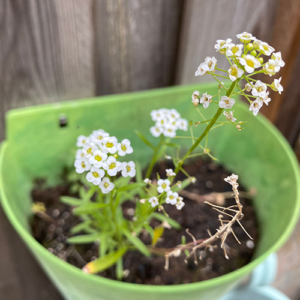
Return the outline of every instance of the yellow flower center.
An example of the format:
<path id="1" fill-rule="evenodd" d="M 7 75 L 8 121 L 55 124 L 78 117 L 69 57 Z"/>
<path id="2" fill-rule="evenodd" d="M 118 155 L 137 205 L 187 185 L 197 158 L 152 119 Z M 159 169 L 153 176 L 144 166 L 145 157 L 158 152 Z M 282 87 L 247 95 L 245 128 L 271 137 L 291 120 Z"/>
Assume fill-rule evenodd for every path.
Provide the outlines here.
<path id="1" fill-rule="evenodd" d="M 253 68 L 254 68 L 254 62 L 250 59 L 246 59 L 246 61 L 247 65 Z"/>
<path id="2" fill-rule="evenodd" d="M 86 141 L 87 140 L 82 140 L 83 145 Z"/>
<path id="3" fill-rule="evenodd" d="M 227 104 L 230 104 L 230 101 L 229 100 L 225 100 L 223 101 Z"/>
<path id="4" fill-rule="evenodd" d="M 172 200 L 176 198 L 172 195 L 170 196 L 169 197 L 170 200 Z"/>
<path id="5" fill-rule="evenodd" d="M 109 169 L 114 169 L 116 167 L 116 163 L 112 163 L 109 165 Z"/>
<path id="6" fill-rule="evenodd" d="M 96 139 L 102 140 L 104 138 L 102 137 L 104 136 L 100 135 L 96 137 L 98 138 Z"/>
<path id="7" fill-rule="evenodd" d="M 126 145 L 122 144 L 121 147 L 121 149 L 125 152 L 127 149 Z"/>
<path id="8" fill-rule="evenodd" d="M 109 183 L 107 182 L 105 182 L 104 185 L 105 188 L 108 188 L 109 187 Z"/>
<path id="9" fill-rule="evenodd" d="M 257 88 L 256 88 L 258 92 L 259 92 L 263 91 L 263 87 L 261 86 Z"/>
<path id="10" fill-rule="evenodd" d="M 130 166 L 127 165 L 126 168 L 127 172 L 130 172 L 131 169 Z"/>
<path id="11" fill-rule="evenodd" d="M 115 145 L 111 142 L 107 142 L 106 145 L 107 148 L 111 148 Z"/>
<path id="12" fill-rule="evenodd" d="M 92 154 L 92 148 L 89 148 L 87 151 L 88 154 Z"/>
<path id="13" fill-rule="evenodd" d="M 237 69 L 234 68 L 230 70 L 232 71 L 230 72 L 232 76 L 237 77 L 238 73 Z"/>
<path id="14" fill-rule="evenodd" d="M 239 50 L 240 49 L 236 46 L 234 46 L 234 48 L 233 46 L 231 50 L 233 54 L 237 53 Z"/>
<path id="15" fill-rule="evenodd" d="M 96 154 L 95 159 L 100 162 L 101 160 L 102 162 L 102 157 L 98 155 L 97 156 Z"/>
<path id="16" fill-rule="evenodd" d="M 100 176 L 98 172 L 92 172 L 92 174 L 95 178 L 99 178 Z"/>
<path id="17" fill-rule="evenodd" d="M 86 166 L 84 162 L 81 163 L 82 168 L 85 168 Z"/>
<path id="18" fill-rule="evenodd" d="M 168 184 L 164 183 L 160 186 L 164 189 L 168 186 L 166 185 Z"/>

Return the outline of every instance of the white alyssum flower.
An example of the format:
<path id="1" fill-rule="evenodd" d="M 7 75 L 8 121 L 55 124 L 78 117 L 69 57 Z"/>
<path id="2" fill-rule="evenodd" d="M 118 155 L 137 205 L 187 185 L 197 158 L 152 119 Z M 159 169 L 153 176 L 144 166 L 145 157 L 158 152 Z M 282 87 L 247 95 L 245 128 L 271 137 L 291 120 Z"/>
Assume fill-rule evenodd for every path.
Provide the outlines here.
<path id="1" fill-rule="evenodd" d="M 91 165 L 88 160 L 89 159 L 83 158 L 79 158 L 81 159 L 76 159 L 74 163 L 75 169 L 76 167 L 76 172 L 80 174 L 84 172 L 85 171 L 86 171 L 90 170 L 91 166 Z"/>
<path id="2" fill-rule="evenodd" d="M 229 98 L 226 96 L 222 96 L 219 102 L 219 107 L 222 108 L 228 109 L 232 107 L 235 103 L 235 100 L 233 98 Z"/>
<path id="3" fill-rule="evenodd" d="M 162 134 L 163 130 L 161 126 L 153 126 L 150 128 L 150 132 L 154 137 L 158 137 Z"/>
<path id="4" fill-rule="evenodd" d="M 153 121 L 156 121 L 163 117 L 163 113 L 161 109 L 157 110 L 152 110 L 150 114 Z"/>
<path id="5" fill-rule="evenodd" d="M 115 154 L 117 151 L 118 141 L 116 137 L 112 136 L 113 137 L 108 137 L 104 138 L 102 149 L 102 151 L 107 152 L 113 154 Z"/>
<path id="6" fill-rule="evenodd" d="M 118 153 L 121 156 L 126 156 L 124 155 L 129 154 L 133 153 L 133 147 L 132 149 L 131 144 L 129 140 L 127 139 L 123 139 L 122 142 L 117 145 Z"/>
<path id="7" fill-rule="evenodd" d="M 168 191 L 167 194 L 166 203 L 168 204 L 175 205 L 177 203 L 178 193 L 176 192 Z"/>
<path id="8" fill-rule="evenodd" d="M 109 135 L 109 134 L 103 130 L 101 129 L 94 131 L 93 132 L 91 136 L 91 138 L 92 142 L 100 146 L 102 146 L 102 144 L 105 138 L 110 136 Z"/>
<path id="9" fill-rule="evenodd" d="M 83 135 L 80 135 L 77 139 L 77 141 L 76 146 L 78 147 L 82 147 L 89 142 L 89 138 Z"/>
<path id="10" fill-rule="evenodd" d="M 134 177 L 136 175 L 135 164 L 133 161 L 129 161 L 127 164 L 127 162 L 123 162 L 122 165 L 122 176 L 125 177 Z"/>
<path id="11" fill-rule="evenodd" d="M 269 45 L 265 42 L 260 42 L 258 50 L 264 54 L 265 55 L 270 56 L 275 49 Z"/>
<path id="12" fill-rule="evenodd" d="M 159 193 L 168 192 L 170 189 L 170 181 L 167 179 L 159 179 L 157 183 L 158 185 L 157 190 Z"/>
<path id="13" fill-rule="evenodd" d="M 76 159 L 81 159 L 85 158 L 85 155 L 83 151 L 81 150 L 83 149 L 78 149 L 76 152 Z"/>
<path id="14" fill-rule="evenodd" d="M 88 143 L 86 144 L 85 144 L 82 150 L 84 154 L 87 158 L 90 158 L 97 149 L 96 145 L 92 143 Z"/>
<path id="15" fill-rule="evenodd" d="M 233 64 L 229 69 L 228 71 L 229 77 L 232 81 L 234 81 L 241 77 L 244 73 L 244 71 L 242 69 L 238 68 L 239 67 L 235 64 Z"/>
<path id="16" fill-rule="evenodd" d="M 176 128 L 170 124 L 167 124 L 164 128 L 163 132 L 164 136 L 168 137 L 173 138 L 176 136 Z"/>
<path id="17" fill-rule="evenodd" d="M 207 72 L 208 71 L 209 71 L 208 65 L 204 63 L 201 63 L 195 73 L 195 76 L 204 76 Z"/>
<path id="18" fill-rule="evenodd" d="M 180 113 L 175 109 L 171 109 L 170 108 L 169 113 L 168 115 L 169 119 L 174 120 L 176 120 L 180 118 Z"/>
<path id="19" fill-rule="evenodd" d="M 170 118 L 167 117 L 169 116 L 164 115 L 159 119 L 157 120 L 155 125 L 159 127 L 163 127 L 170 122 Z"/>
<path id="20" fill-rule="evenodd" d="M 263 96 L 261 97 L 259 97 L 256 99 L 264 103 L 268 106 L 268 104 L 271 100 L 271 98 L 269 98 L 269 92 L 265 92 L 267 93 Z"/>
<path id="21" fill-rule="evenodd" d="M 218 40 L 216 41 L 216 45 L 214 46 L 217 52 L 220 52 L 222 54 L 226 54 L 227 49 L 233 45 L 231 42 L 232 42 L 232 40 L 228 38 L 229 39 L 223 40 Z"/>
<path id="22" fill-rule="evenodd" d="M 200 99 L 200 103 L 203 104 L 203 107 L 206 108 L 208 107 L 212 100 L 212 96 L 207 94 L 207 92 L 205 92 Z"/>
<path id="23" fill-rule="evenodd" d="M 172 170 L 174 169 L 167 169 L 165 170 L 166 172 L 167 177 L 171 177 L 176 176 L 176 173 Z"/>
<path id="24" fill-rule="evenodd" d="M 237 58 L 240 64 L 244 66 L 246 71 L 249 73 L 253 73 L 255 69 L 260 67 L 261 65 L 261 64 L 258 59 L 257 59 L 253 56 L 249 54 L 248 54 L 243 58 L 239 57 Z"/>
<path id="25" fill-rule="evenodd" d="M 177 128 L 181 130 L 186 131 L 188 130 L 188 123 L 186 119 L 181 119 L 177 120 Z"/>
<path id="26" fill-rule="evenodd" d="M 107 160 L 103 163 L 103 169 L 105 169 L 110 176 L 114 176 L 116 175 L 119 170 L 120 172 L 121 166 L 122 168 L 122 163 L 116 160 L 117 159 L 113 156 L 109 156 Z"/>
<path id="27" fill-rule="evenodd" d="M 192 95 L 192 102 L 194 106 L 197 106 L 199 103 L 199 93 L 200 95 L 199 91 L 194 91 Z"/>
<path id="28" fill-rule="evenodd" d="M 264 73 L 270 76 L 270 77 L 274 75 L 278 72 L 279 72 L 280 68 L 280 66 L 274 61 L 276 60 L 270 59 L 263 67 L 263 69 Z"/>
<path id="29" fill-rule="evenodd" d="M 145 178 L 144 181 L 146 184 L 150 184 L 151 182 L 152 181 L 148 178 Z"/>
<path id="30" fill-rule="evenodd" d="M 283 90 L 283 88 L 281 84 L 280 84 L 282 77 L 278 78 L 280 79 L 274 79 L 273 84 L 272 82 L 271 87 L 274 91 L 278 91 L 278 92 L 280 95 Z"/>
<path id="31" fill-rule="evenodd" d="M 245 88 L 247 92 L 250 92 L 252 90 L 253 86 L 253 82 L 249 83 L 251 84 L 247 83 L 245 84 Z"/>
<path id="32" fill-rule="evenodd" d="M 110 180 L 108 177 L 104 177 L 101 182 L 99 186 L 103 194 L 107 194 L 108 193 L 114 189 L 114 185 Z"/>
<path id="33" fill-rule="evenodd" d="M 107 158 L 107 154 L 101 151 L 101 150 L 98 150 L 94 151 L 92 156 L 89 159 L 90 164 L 94 165 L 95 167 L 100 168 L 102 167 L 103 163 Z"/>
<path id="34" fill-rule="evenodd" d="M 252 113 L 256 116 L 258 113 L 260 109 L 263 105 L 263 102 L 258 99 L 257 99 L 251 103 L 249 110 L 254 112 Z"/>
<path id="35" fill-rule="evenodd" d="M 262 42 L 261 40 L 256 39 L 255 41 L 254 39 L 253 46 L 255 50 L 258 50 L 260 45 Z"/>
<path id="36" fill-rule="evenodd" d="M 233 117 L 233 111 L 228 111 L 230 112 L 224 111 L 223 113 L 225 116 L 228 122 L 230 119 L 231 122 L 235 122 L 237 119 Z"/>
<path id="37" fill-rule="evenodd" d="M 150 197 L 152 198 L 148 199 L 149 203 L 151 203 L 151 206 L 154 207 L 158 206 L 159 204 L 157 197 Z"/>
<path id="38" fill-rule="evenodd" d="M 215 68 L 217 64 L 217 59 L 214 57 L 206 57 L 205 60 L 206 65 L 207 63 L 208 69 L 210 72 L 214 72 Z"/>
<path id="39" fill-rule="evenodd" d="M 238 34 L 236 35 L 239 40 L 240 38 L 240 41 L 244 43 L 248 43 L 252 40 L 256 40 L 257 39 L 253 36 L 252 35 L 251 33 L 244 32 L 240 34 Z"/>
<path id="40" fill-rule="evenodd" d="M 227 48 L 226 55 L 229 56 L 238 56 L 238 57 L 242 55 L 243 51 L 243 46 L 242 44 L 238 44 L 236 45 L 232 44 Z"/>
<path id="41" fill-rule="evenodd" d="M 264 97 L 266 95 L 267 89 L 267 88 L 266 84 L 265 84 L 259 80 L 258 79 L 253 87 L 252 91 L 252 95 L 258 97 Z"/>
<path id="42" fill-rule="evenodd" d="M 278 66 L 283 67 L 285 66 L 285 62 L 283 61 L 281 56 L 281 52 L 276 52 L 278 53 L 273 53 L 271 57 L 271 59 L 273 59 L 276 63 Z"/>
<path id="43" fill-rule="evenodd" d="M 184 203 L 182 198 L 180 197 L 177 202 L 176 204 L 176 208 L 179 210 L 180 210 L 184 207 L 185 203 Z"/>
<path id="44" fill-rule="evenodd" d="M 105 173 L 103 169 L 100 169 L 95 167 L 91 167 L 90 172 L 87 173 L 86 177 L 87 181 L 88 181 L 94 184 L 95 185 L 99 185 L 101 181 L 102 177 L 104 177 Z"/>

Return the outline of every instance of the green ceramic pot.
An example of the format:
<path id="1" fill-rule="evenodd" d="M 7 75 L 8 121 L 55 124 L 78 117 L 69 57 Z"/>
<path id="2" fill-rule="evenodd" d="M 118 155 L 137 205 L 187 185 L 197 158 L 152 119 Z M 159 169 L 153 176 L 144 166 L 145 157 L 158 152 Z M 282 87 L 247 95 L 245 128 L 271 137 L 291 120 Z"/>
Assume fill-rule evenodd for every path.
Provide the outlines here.
<path id="1" fill-rule="evenodd" d="M 176 87 L 62 103 L 45 105 L 15 110 L 8 113 L 6 121 L 7 139 L 2 143 L 0 159 L 0 184 L 2 205 L 10 221 L 51 279 L 67 300 L 125 300 L 154 300 L 161 299 L 183 300 L 216 299 L 229 290 L 248 274 L 271 253 L 277 250 L 286 240 L 291 233 L 297 221 L 300 206 L 299 191 L 300 186 L 298 164 L 292 150 L 277 129 L 262 116 L 253 116 L 246 105 L 238 101 L 234 107 L 236 118 L 247 121 L 244 130 L 240 132 L 233 126 L 224 126 L 210 132 L 209 143 L 214 154 L 228 168 L 240 176 L 241 183 L 247 187 L 254 187 L 258 190 L 255 202 L 260 224 L 260 236 L 253 261 L 240 269 L 224 276 L 203 282 L 173 286 L 148 286 L 119 282 L 84 273 L 80 270 L 66 263 L 46 250 L 31 236 L 29 223 L 31 202 L 30 193 L 33 178 L 40 177 L 47 178 L 49 185 L 57 183 L 63 166 L 73 163 L 72 151 L 75 147 L 76 138 L 81 134 L 88 135 L 93 130 L 102 128 L 121 139 L 130 138 L 134 150 L 133 159 L 147 164 L 152 152 L 135 135 L 134 128 L 148 135 L 150 127 L 153 123 L 149 115 L 151 110 L 163 107 L 177 109 L 184 118 L 198 120 L 199 116 L 191 103 L 191 93 L 196 89 L 213 95 L 217 93 L 217 86 L 213 84 L 202 85 Z M 67 118 L 67 126 L 59 127 L 59 119 L 62 114 Z M 212 103 L 206 111 L 208 119 L 216 109 Z M 155 137 L 148 137 L 156 144 Z M 183 146 L 189 147 L 184 139 Z M 196 129 L 201 133 L 201 126 Z"/>

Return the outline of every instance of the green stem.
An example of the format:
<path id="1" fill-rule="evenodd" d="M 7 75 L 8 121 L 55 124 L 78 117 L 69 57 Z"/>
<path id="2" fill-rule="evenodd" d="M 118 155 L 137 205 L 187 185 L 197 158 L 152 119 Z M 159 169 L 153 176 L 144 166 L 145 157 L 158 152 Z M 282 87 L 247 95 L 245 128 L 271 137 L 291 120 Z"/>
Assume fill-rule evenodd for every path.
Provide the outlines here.
<path id="1" fill-rule="evenodd" d="M 178 164 L 178 165 L 175 170 L 176 175 L 181 168 L 184 162 L 189 156 L 198 146 L 201 142 L 204 137 L 206 137 L 206 136 L 212 127 L 216 122 L 221 114 L 222 114 L 224 109 L 223 108 L 219 108 L 214 116 L 210 122 L 207 126 L 204 131 L 187 152 L 183 158 Z M 231 85 L 226 94 L 226 96 L 230 98 L 233 93 L 235 87 L 238 83 L 239 80 L 235 80 Z"/>
<path id="2" fill-rule="evenodd" d="M 145 178 L 149 178 L 151 174 L 153 168 L 156 161 L 156 157 L 159 150 L 163 143 L 164 137 L 163 133 L 162 135 L 161 133 L 160 140 L 160 141 L 153 154 L 152 159 L 149 166 L 148 170 L 147 170 Z"/>

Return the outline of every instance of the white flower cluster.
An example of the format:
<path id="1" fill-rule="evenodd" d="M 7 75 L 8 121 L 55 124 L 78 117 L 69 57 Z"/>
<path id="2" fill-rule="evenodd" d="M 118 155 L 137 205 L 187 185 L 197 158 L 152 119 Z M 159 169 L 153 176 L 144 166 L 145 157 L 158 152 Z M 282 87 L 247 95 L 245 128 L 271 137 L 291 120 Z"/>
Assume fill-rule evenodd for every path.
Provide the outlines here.
<path id="1" fill-rule="evenodd" d="M 221 40 L 216 41 L 215 49 L 222 54 L 226 55 L 232 66 L 228 70 L 228 76 L 232 82 L 244 76 L 245 72 L 250 73 L 257 71 L 272 76 L 279 72 L 280 68 L 285 65 L 280 52 L 274 53 L 275 49 L 271 46 L 251 35 L 251 33 L 244 32 L 236 36 L 243 44 L 234 44 L 231 39 Z M 264 104 L 268 105 L 271 100 L 268 96 L 267 85 L 258 80 L 255 84 L 251 83 L 246 84 L 245 90 L 249 92 L 252 91 L 253 96 L 258 97 L 253 101 L 248 100 L 251 102 L 249 110 L 253 112 L 255 116 Z M 218 61 L 213 57 L 206 57 L 205 61 L 197 68 L 195 75 L 198 76 L 202 76 L 209 72 L 214 72 Z M 204 94 L 200 97 L 198 91 L 195 91 L 192 96 L 192 103 L 196 106 L 201 102 L 206 109 L 212 100 L 210 95 Z M 226 99 L 222 97 L 219 106 L 222 108 L 231 108 L 234 103 L 234 99 Z M 281 95 L 283 88 L 280 83 L 281 79 L 275 79 L 270 86 L 274 91 L 278 91 Z M 264 63 L 263 55 L 272 57 L 268 61 Z M 261 68 L 260 71 L 256 69 Z"/>
<path id="2" fill-rule="evenodd" d="M 115 176 L 120 170 L 123 177 L 134 177 L 136 173 L 134 161 L 120 163 L 122 162 L 117 161 L 118 156 L 124 156 L 133 152 L 133 150 L 128 139 L 124 139 L 119 144 L 116 137 L 110 135 L 102 129 L 95 131 L 88 137 L 82 135 L 78 137 L 76 146 L 81 148 L 77 150 L 75 164 L 74 165 L 77 173 L 81 173 L 88 171 L 86 178 L 89 182 L 99 186 L 101 190 L 104 194 L 108 193 L 114 189 L 114 185 L 108 176 Z"/>
<path id="3" fill-rule="evenodd" d="M 178 129 L 186 131 L 188 130 L 188 123 L 186 119 L 184 119 L 180 118 L 180 114 L 174 109 L 169 109 L 161 108 L 163 109 L 155 110 L 151 111 L 151 116 L 152 120 L 156 122 L 155 125 L 150 128 L 150 131 L 153 136 L 156 137 L 160 136 L 162 134 L 167 137 L 173 138 L 176 136 L 176 132 Z"/>
<path id="4" fill-rule="evenodd" d="M 170 185 L 171 183 L 169 179 L 159 179 L 157 183 L 157 192 L 161 194 L 165 192 L 166 193 L 166 197 L 165 202 L 168 204 L 175 205 L 178 210 L 180 210 L 184 207 L 185 203 L 183 202 L 183 198 L 179 196 L 177 192 L 173 192 L 171 189 Z M 157 197 L 151 197 L 151 198 L 147 200 L 150 202 L 152 207 L 155 207 L 159 205 L 159 202 Z M 172 177 L 176 176 L 176 173 L 172 170 L 174 169 L 166 169 L 166 173 L 168 177 Z M 152 183 L 151 182 L 150 179 L 147 178 L 143 181 L 148 184 Z"/>

